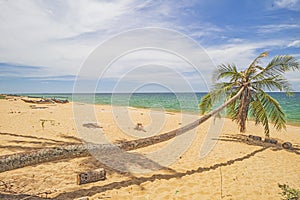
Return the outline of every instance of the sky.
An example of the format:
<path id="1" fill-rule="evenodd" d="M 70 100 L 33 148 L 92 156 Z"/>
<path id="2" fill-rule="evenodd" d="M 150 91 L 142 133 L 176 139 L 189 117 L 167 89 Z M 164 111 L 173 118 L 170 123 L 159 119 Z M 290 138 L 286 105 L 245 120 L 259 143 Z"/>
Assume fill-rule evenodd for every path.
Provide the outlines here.
<path id="1" fill-rule="evenodd" d="M 264 51 L 269 51 L 269 56 L 262 63 L 267 63 L 275 55 L 291 55 L 300 60 L 300 0 L 245 0 L 241 1 L 231 0 L 212 0 L 208 1 L 200 0 L 155 1 L 125 0 L 60 0 L 43 0 L 14 1 L 0 0 L 0 93 L 70 93 L 74 91 L 74 86 L 80 79 L 84 85 L 79 92 L 123 92 L 149 91 L 153 92 L 162 91 L 208 91 L 212 83 L 211 78 L 212 73 L 216 66 L 222 63 L 236 64 L 241 69 L 246 68 L 254 58 Z M 287 77 L 295 91 L 300 91 L 300 71 L 288 73 Z M 118 49 L 134 47 L 133 43 L 146 44 L 145 48 L 129 49 L 123 54 L 117 55 Z M 116 55 L 109 66 L 104 60 L 111 55 Z M 157 34 L 148 34 L 149 26 L 159 30 Z M 201 65 L 195 66 L 188 61 L 198 59 Z M 156 48 L 148 49 L 152 41 L 156 44 Z"/>

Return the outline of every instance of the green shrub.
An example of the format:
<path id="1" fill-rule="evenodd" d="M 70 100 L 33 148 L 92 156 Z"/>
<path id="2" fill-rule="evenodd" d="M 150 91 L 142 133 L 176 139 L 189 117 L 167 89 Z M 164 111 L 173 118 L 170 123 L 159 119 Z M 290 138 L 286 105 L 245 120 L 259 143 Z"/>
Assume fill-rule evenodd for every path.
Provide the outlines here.
<path id="1" fill-rule="evenodd" d="M 282 185 L 280 184 L 277 185 L 281 188 L 282 191 L 281 194 L 283 198 L 283 200 L 300 200 L 300 191 L 292 188 L 285 184 Z"/>
<path id="2" fill-rule="evenodd" d="M 5 96 L 4 95 L 0 95 L 0 99 L 5 99 Z"/>

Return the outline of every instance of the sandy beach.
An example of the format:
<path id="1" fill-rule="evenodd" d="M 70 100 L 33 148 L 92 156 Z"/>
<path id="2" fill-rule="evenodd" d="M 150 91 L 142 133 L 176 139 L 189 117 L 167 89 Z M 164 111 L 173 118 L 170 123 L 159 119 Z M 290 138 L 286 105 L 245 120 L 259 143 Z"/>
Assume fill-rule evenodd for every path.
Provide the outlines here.
<path id="1" fill-rule="evenodd" d="M 264 137 L 263 126 L 255 126 L 253 121 L 248 122 L 246 134 L 240 133 L 236 124 L 229 119 L 226 119 L 219 138 L 212 138 L 218 142 L 210 153 L 203 158 L 199 159 L 199 153 L 213 119 L 212 118 L 195 129 L 195 137 L 191 139 L 191 144 L 175 162 L 159 170 L 147 173 L 120 172 L 100 162 L 93 156 L 61 160 L 34 165 L 0 173 L 0 199 L 38 199 L 43 198 L 66 199 L 77 199 L 83 197 L 87 199 L 237 199 L 281 199 L 279 184 L 286 184 L 300 190 L 300 127 L 287 125 L 287 130 L 279 132 L 272 128 L 270 135 L 280 142 L 291 142 L 295 148 L 293 151 L 280 148 L 280 145 L 266 145 L 245 140 L 249 134 Z M 80 144 L 82 139 L 75 124 L 72 108 L 73 103 L 61 104 L 40 104 L 36 105 L 23 102 L 19 97 L 0 100 L 0 156 L 23 152 L 28 152 L 48 147 L 71 144 Z M 136 136 L 125 134 L 122 130 L 134 131 L 134 124 L 142 123 L 146 131 L 135 132 L 145 136 L 153 127 L 153 132 L 163 133 L 177 128 L 198 118 L 196 115 L 189 115 L 182 120 L 181 114 L 169 112 L 159 113 L 160 111 L 151 112 L 146 109 L 128 108 L 131 122 L 126 128 L 126 119 L 120 128 L 120 119 L 117 124 L 110 105 L 95 105 L 95 113 L 98 121 L 96 129 L 100 129 L 112 143 L 136 139 Z M 107 180 L 77 186 L 76 177 L 78 173 L 98 168 L 104 168 L 107 172 Z M 131 153 L 143 155 L 156 151 L 173 142 L 172 140 L 135 150 Z M 156 131 L 152 124 L 158 122 L 163 114 L 165 122 Z"/>

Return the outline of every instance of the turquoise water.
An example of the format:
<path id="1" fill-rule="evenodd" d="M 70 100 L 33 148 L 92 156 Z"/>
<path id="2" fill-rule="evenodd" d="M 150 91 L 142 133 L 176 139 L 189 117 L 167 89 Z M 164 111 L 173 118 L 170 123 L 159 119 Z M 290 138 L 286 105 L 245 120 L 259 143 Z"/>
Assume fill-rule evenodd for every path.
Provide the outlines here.
<path id="1" fill-rule="evenodd" d="M 181 93 L 177 94 L 167 93 L 145 93 L 123 94 L 107 94 L 101 93 L 95 94 L 95 97 L 88 94 L 77 94 L 72 98 L 72 94 L 24 94 L 22 95 L 30 96 L 50 98 L 56 98 L 72 100 L 79 102 L 101 104 L 111 104 L 115 105 L 137 107 L 144 108 L 163 109 L 167 111 L 180 111 L 192 113 L 199 113 L 198 104 L 200 100 L 206 93 L 198 93 L 194 94 L 190 93 Z M 294 97 L 288 97 L 283 93 L 268 93 L 273 97 L 278 100 L 283 109 L 286 114 L 288 123 L 300 124 L 300 92 L 295 93 Z"/>

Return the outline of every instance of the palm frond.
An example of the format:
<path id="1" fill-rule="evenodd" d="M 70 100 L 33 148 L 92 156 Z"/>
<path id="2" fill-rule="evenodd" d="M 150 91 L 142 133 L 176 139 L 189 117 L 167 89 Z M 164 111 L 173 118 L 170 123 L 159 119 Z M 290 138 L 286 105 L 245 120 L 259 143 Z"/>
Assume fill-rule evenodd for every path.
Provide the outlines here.
<path id="1" fill-rule="evenodd" d="M 268 117 L 273 124 L 274 122 L 274 127 L 278 130 L 285 129 L 286 127 L 286 122 L 285 115 L 277 100 L 274 99 L 274 98 L 267 94 L 263 92 L 260 92 L 259 95 L 264 106 L 268 114 Z"/>
<path id="2" fill-rule="evenodd" d="M 247 77 L 249 77 L 253 74 L 251 73 L 254 73 L 256 68 L 259 68 L 258 64 L 257 66 L 259 59 L 260 59 L 267 56 L 268 54 L 268 52 L 264 52 L 262 53 L 256 58 L 254 60 L 250 65 L 246 71 L 245 73 Z"/>
<path id="3" fill-rule="evenodd" d="M 225 83 L 221 82 L 223 83 L 216 83 L 214 86 L 213 90 L 211 91 L 203 97 L 202 98 L 199 105 L 200 110 L 202 114 L 206 113 L 206 112 L 210 111 L 214 104 L 218 102 L 223 98 L 229 95 L 227 94 L 229 90 L 234 90 L 238 91 L 238 88 L 233 85 L 235 84 L 231 83 Z M 233 97 L 235 93 L 236 95 L 236 92 L 230 92 Z"/>
<path id="4" fill-rule="evenodd" d="M 256 57 L 252 63 L 250 64 L 249 68 L 254 67 L 257 65 L 258 60 L 262 58 L 267 56 L 268 54 L 268 52 L 266 51 L 262 53 L 257 57 Z"/>
<path id="5" fill-rule="evenodd" d="M 236 66 L 234 65 L 226 64 L 228 65 L 222 64 L 218 66 L 216 71 L 214 72 L 213 77 L 214 80 L 219 80 L 223 78 L 230 78 L 232 79 L 233 77 L 237 77 L 239 76 Z"/>
<path id="6" fill-rule="evenodd" d="M 254 89 L 260 88 L 261 89 L 267 89 L 270 91 L 277 90 L 286 92 L 288 96 L 292 95 L 292 89 L 290 84 L 286 78 L 280 75 L 276 75 L 268 78 L 262 79 L 255 81 L 252 82 L 251 85 Z"/>
<path id="7" fill-rule="evenodd" d="M 238 115 L 238 111 L 240 100 L 238 99 L 236 99 L 233 103 L 228 106 L 226 112 L 227 110 L 227 115 L 234 121 L 236 120 Z M 230 95 L 231 98 L 234 95 Z"/>
<path id="8" fill-rule="evenodd" d="M 271 61 L 266 67 L 265 70 L 271 72 L 272 70 L 274 71 L 278 71 L 276 72 L 283 73 L 289 71 L 294 71 L 298 69 L 299 69 L 299 64 L 296 59 L 292 56 L 286 55 L 278 55 L 280 56 L 275 56 Z"/>
<path id="9" fill-rule="evenodd" d="M 260 123 L 261 122 L 265 128 L 265 134 L 268 135 L 269 133 L 269 124 L 268 126 L 269 121 L 273 123 L 274 123 L 274 127 L 278 130 L 285 129 L 286 127 L 286 122 L 285 115 L 278 102 L 272 97 L 266 93 L 261 90 L 258 90 L 260 91 L 256 93 L 255 98 L 250 104 L 250 110 L 251 116 L 255 118 L 256 123 Z"/>
<path id="10" fill-rule="evenodd" d="M 211 110 L 213 104 L 212 99 L 212 93 L 208 93 L 208 94 L 201 98 L 201 102 L 200 102 L 199 106 L 201 113 L 201 114 L 205 114 L 207 112 Z"/>
<path id="11" fill-rule="evenodd" d="M 265 107 L 264 109 L 264 105 L 260 99 L 261 98 L 257 95 L 259 94 L 255 94 L 255 100 L 251 101 L 250 104 L 250 112 L 252 117 L 254 117 L 256 124 L 262 123 L 264 127 L 264 131 L 266 135 L 267 136 L 268 136 L 270 131 L 269 128 L 269 124 L 268 117 Z"/>
<path id="12" fill-rule="evenodd" d="M 299 62 L 292 56 L 285 55 L 281 55 L 279 56 L 275 56 L 264 69 L 251 78 L 253 80 L 257 80 L 265 78 L 267 78 L 278 75 L 283 75 L 283 73 L 290 71 L 294 71 L 299 69 Z"/>

